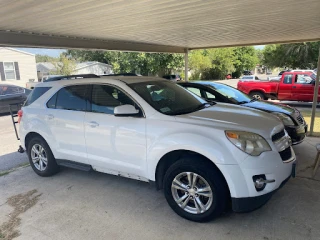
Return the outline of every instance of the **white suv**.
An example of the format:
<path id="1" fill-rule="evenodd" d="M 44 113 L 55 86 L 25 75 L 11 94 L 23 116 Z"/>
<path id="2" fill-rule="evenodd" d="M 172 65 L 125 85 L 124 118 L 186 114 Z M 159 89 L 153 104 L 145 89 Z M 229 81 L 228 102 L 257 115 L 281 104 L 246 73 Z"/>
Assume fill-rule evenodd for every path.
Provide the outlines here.
<path id="1" fill-rule="evenodd" d="M 294 169 L 295 157 L 289 138 L 280 120 L 273 115 L 249 108 L 219 103 L 208 103 L 174 83 L 160 78 L 138 77 L 114 77 L 52 81 L 37 85 L 19 113 L 21 145 L 26 150 L 33 170 L 40 176 L 49 176 L 59 172 L 59 166 L 66 166 L 84 170 L 93 170 L 148 182 L 155 182 L 158 189 L 164 189 L 165 196 L 172 209 L 182 217 L 195 221 L 207 221 L 221 214 L 231 200 L 233 210 L 238 212 L 256 209 L 266 203 L 273 193 L 289 179 Z"/>

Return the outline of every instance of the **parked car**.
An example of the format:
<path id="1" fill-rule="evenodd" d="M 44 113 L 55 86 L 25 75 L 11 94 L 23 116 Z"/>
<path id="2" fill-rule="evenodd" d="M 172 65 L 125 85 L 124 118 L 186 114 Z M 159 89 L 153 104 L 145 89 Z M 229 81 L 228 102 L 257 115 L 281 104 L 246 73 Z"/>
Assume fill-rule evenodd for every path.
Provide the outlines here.
<path id="1" fill-rule="evenodd" d="M 257 76 L 253 75 L 246 75 L 242 77 L 241 77 L 240 81 L 260 81 L 260 80 Z"/>
<path id="2" fill-rule="evenodd" d="M 174 74 L 172 75 L 167 75 L 163 76 L 163 78 L 173 81 L 181 81 L 181 79 L 180 75 Z"/>
<path id="3" fill-rule="evenodd" d="M 281 77 L 280 81 L 266 82 L 244 82 L 238 81 L 237 88 L 241 91 L 259 100 L 267 99 L 270 98 L 282 100 L 297 101 L 304 101 L 309 102 L 313 101 L 314 87 L 316 76 L 313 72 L 284 72 Z M 320 101 L 320 95 L 317 100 Z"/>
<path id="4" fill-rule="evenodd" d="M 12 110 L 16 112 L 17 110 L 18 112 L 19 108 L 17 104 L 21 103 L 21 104 L 26 100 L 28 95 L 31 91 L 32 90 L 27 89 L 17 86 L 9 84 L 4 84 L 0 83 L 0 113 L 9 113 L 10 111 L 9 105 L 12 105 Z"/>
<path id="5" fill-rule="evenodd" d="M 266 101 L 257 100 L 238 90 L 225 84 L 212 82 L 199 82 L 191 83 L 178 83 L 182 86 L 197 95 L 201 97 L 207 101 L 222 102 L 231 104 L 235 104 L 247 107 L 258 109 L 267 112 L 271 113 L 280 118 L 284 124 L 285 128 L 292 140 L 293 144 L 299 144 L 304 140 L 308 127 L 303 117 L 299 111 L 295 108 L 288 106 L 289 105 L 278 104 Z"/>
<path id="6" fill-rule="evenodd" d="M 209 103 L 174 83 L 161 78 L 113 76 L 108 77 L 50 81 L 37 85 L 19 112 L 21 149 L 26 149 L 32 169 L 40 176 L 51 176 L 59 171 L 59 166 L 66 166 L 86 170 L 93 170 L 148 182 L 154 182 L 158 189 L 164 189 L 164 194 L 169 205 L 179 215 L 192 221 L 207 221 L 220 215 L 231 200 L 233 210 L 238 212 L 254 210 L 267 202 L 273 193 L 291 177 L 295 170 L 295 154 L 291 146 L 291 141 L 280 120 L 271 114 L 257 110 L 235 105 L 219 103 Z"/>
<path id="7" fill-rule="evenodd" d="M 252 71 L 246 70 L 244 72 L 243 70 L 243 75 L 252 75 Z"/>

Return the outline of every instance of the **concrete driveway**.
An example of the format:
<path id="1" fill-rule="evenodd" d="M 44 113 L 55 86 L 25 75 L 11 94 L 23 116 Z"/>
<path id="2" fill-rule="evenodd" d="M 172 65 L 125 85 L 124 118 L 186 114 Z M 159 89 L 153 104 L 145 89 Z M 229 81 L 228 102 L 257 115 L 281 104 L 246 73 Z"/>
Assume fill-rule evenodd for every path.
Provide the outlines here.
<path id="1" fill-rule="evenodd" d="M 71 169 L 64 169 L 58 174 L 52 177 L 42 178 L 36 175 L 29 166 L 19 167 L 13 171 L 0 177 L 0 240 L 8 233 L 11 239 L 145 239 L 250 239 L 255 240 L 298 239 L 320 239 L 320 169 L 314 181 L 310 179 L 312 162 L 316 153 L 314 145 L 320 139 L 314 138 L 308 138 L 303 144 L 294 147 L 299 161 L 297 178 L 291 180 L 280 190 L 273 197 L 264 207 L 251 213 L 241 214 L 227 212 L 217 220 L 207 223 L 195 223 L 182 219 L 173 212 L 167 204 L 161 191 L 157 191 L 147 183 L 137 181 L 95 172 L 83 172 Z M 13 132 L 3 128 L 10 119 L 6 116 L 0 118 L 0 133 L 7 132 L 0 135 L 0 142 L 5 148 L 1 147 L 0 158 L 0 166 L 5 165 L 7 161 L 20 159 L 13 165 L 17 166 L 27 161 L 26 155 L 15 153 L 18 143 L 15 139 Z"/>

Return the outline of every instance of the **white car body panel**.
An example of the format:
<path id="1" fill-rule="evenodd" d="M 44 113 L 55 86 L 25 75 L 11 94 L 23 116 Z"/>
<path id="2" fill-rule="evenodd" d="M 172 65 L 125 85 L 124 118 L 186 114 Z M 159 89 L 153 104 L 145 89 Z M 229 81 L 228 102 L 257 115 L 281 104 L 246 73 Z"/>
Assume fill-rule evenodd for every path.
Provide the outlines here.
<path id="1" fill-rule="evenodd" d="M 63 80 L 51 83 L 42 83 L 41 86 L 51 86 L 50 90 L 31 105 L 23 108 L 23 116 L 20 127 L 21 145 L 25 148 L 25 137 L 30 132 L 38 132 L 47 142 L 55 157 L 90 164 L 95 170 L 145 181 L 155 181 L 155 175 L 158 163 L 165 154 L 177 150 L 187 150 L 201 154 L 213 162 L 220 170 L 227 182 L 232 197 L 237 198 L 257 196 L 262 195 L 277 189 L 284 180 L 290 176 L 295 159 L 294 152 L 290 162 L 284 163 L 280 157 L 278 147 L 271 140 L 272 135 L 284 129 L 282 122 L 276 116 L 254 109 L 228 104 L 219 103 L 208 108 L 188 114 L 175 116 L 164 115 L 153 108 L 124 82 L 107 78 L 99 78 L 97 79 Z M 143 110 L 144 116 L 140 118 L 128 117 L 117 117 L 105 114 L 52 109 L 47 109 L 46 104 L 50 97 L 62 87 L 77 84 L 97 84 L 114 85 L 121 89 L 138 103 Z M 233 145 L 225 136 L 225 130 L 234 130 L 252 132 L 263 136 L 273 150 L 263 153 L 259 156 L 250 156 Z M 270 184 L 261 192 L 256 191 L 251 177 L 258 174 L 265 174 L 276 181 Z M 48 125 L 46 117 L 49 114 L 53 114 L 56 123 Z M 90 127 L 89 122 L 95 122 L 100 125 L 94 127 Z M 60 120 L 62 116 L 68 120 Z M 65 114 L 58 111 L 70 112 Z M 289 143 L 286 139 L 283 144 Z"/>

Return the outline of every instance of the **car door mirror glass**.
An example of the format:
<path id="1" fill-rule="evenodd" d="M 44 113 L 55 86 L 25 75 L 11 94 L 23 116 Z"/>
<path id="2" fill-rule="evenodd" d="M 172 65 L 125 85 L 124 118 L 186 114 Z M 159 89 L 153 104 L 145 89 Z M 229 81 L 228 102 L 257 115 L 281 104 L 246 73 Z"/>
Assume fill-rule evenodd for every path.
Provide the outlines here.
<path id="1" fill-rule="evenodd" d="M 140 111 L 137 109 L 132 105 L 127 104 L 125 105 L 118 106 L 114 108 L 114 115 L 117 116 L 121 117 L 122 116 L 135 116 L 139 115 Z"/>

